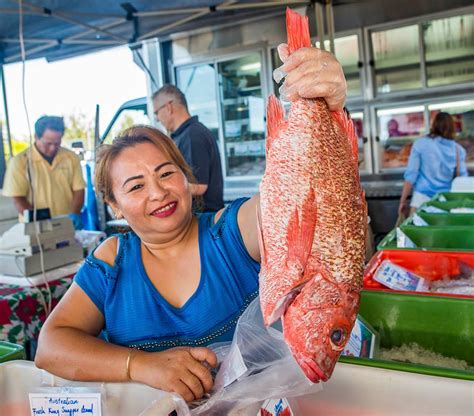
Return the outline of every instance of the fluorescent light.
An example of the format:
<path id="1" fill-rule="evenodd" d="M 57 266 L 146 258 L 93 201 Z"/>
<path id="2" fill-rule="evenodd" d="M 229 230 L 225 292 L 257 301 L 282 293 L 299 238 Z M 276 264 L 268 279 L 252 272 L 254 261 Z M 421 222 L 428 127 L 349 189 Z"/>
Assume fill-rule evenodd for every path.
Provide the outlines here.
<path id="1" fill-rule="evenodd" d="M 363 112 L 353 112 L 355 113 L 350 113 L 351 117 L 351 118 L 355 119 L 353 118 L 363 119 Z"/>
<path id="2" fill-rule="evenodd" d="M 260 62 L 254 62 L 256 63 L 251 63 L 242 65 L 240 69 L 243 71 L 254 70 L 260 69 L 261 67 L 261 66 Z"/>
<path id="3" fill-rule="evenodd" d="M 420 105 L 420 106 L 407 107 L 391 109 L 377 110 L 377 114 L 378 116 L 385 115 L 392 115 L 409 113 L 418 112 L 423 112 L 424 110 L 424 106 Z"/>
<path id="4" fill-rule="evenodd" d="M 429 105 L 428 108 L 430 111 L 433 110 L 437 110 L 445 108 L 449 108 L 462 107 L 473 106 L 474 102 L 473 100 L 466 100 L 462 101 L 452 102 L 433 104 Z"/>

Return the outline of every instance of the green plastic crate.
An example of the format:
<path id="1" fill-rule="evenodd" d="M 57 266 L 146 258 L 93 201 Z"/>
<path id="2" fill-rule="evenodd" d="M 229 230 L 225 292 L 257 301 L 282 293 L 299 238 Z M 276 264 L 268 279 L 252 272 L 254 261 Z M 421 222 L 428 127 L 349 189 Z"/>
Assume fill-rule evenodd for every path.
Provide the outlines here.
<path id="1" fill-rule="evenodd" d="M 0 341 L 0 363 L 12 360 L 16 360 L 18 359 L 23 360 L 27 358 L 25 352 L 24 347 L 16 344 L 2 341 Z"/>
<path id="2" fill-rule="evenodd" d="M 455 208 L 474 208 L 474 200 L 464 199 L 462 200 L 449 200 L 444 202 L 432 200 L 425 203 L 421 206 L 431 206 L 439 208 L 444 210 L 448 212 L 452 209 Z M 421 209 L 421 208 L 417 210 L 418 211 L 422 210 Z"/>
<path id="3" fill-rule="evenodd" d="M 380 335 L 380 348 L 387 348 L 397 347 L 414 342 L 424 348 L 446 356 L 466 361 L 470 366 L 474 366 L 474 302 L 470 299 L 463 299 L 438 296 L 427 296 L 412 294 L 389 293 L 369 291 L 362 291 L 361 303 L 359 313 Z M 474 380 L 474 371 L 454 369 L 402 362 L 342 356 L 339 361 L 349 363 L 423 374 L 470 380 Z"/>
<path id="4" fill-rule="evenodd" d="M 431 199 L 434 201 L 439 201 L 443 199 L 443 198 L 447 201 L 471 200 L 473 200 L 474 202 L 474 192 L 470 193 L 464 192 L 442 192 L 437 194 Z"/>
<path id="5" fill-rule="evenodd" d="M 448 213 L 430 213 L 421 211 L 417 211 L 417 215 L 427 222 L 429 226 L 474 226 L 474 214 L 468 214 L 458 213 L 454 214 Z M 409 216 L 402 225 L 413 225 L 413 217 Z"/>
<path id="6" fill-rule="evenodd" d="M 416 249 L 438 250 L 449 251 L 474 251 L 474 227 L 462 226 L 430 226 L 420 227 L 412 225 L 401 225 L 400 228 L 407 236 L 417 246 Z M 377 250 L 393 249 L 410 250 L 410 248 L 397 248 L 396 229 L 393 229 L 378 245 Z"/>

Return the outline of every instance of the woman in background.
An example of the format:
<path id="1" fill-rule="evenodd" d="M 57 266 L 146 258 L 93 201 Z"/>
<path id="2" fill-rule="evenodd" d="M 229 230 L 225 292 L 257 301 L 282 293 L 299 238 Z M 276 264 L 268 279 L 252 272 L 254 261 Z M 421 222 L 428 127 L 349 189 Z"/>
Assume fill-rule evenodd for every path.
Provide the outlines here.
<path id="1" fill-rule="evenodd" d="M 398 213 L 406 215 L 408 210 L 407 198 L 413 189 L 410 205 L 410 215 L 424 203 L 428 201 L 436 194 L 440 192 L 446 192 L 450 190 L 453 179 L 458 176 L 467 176 L 465 149 L 454 141 L 455 132 L 453 119 L 451 115 L 444 112 L 439 112 L 434 119 L 428 136 L 416 140 L 411 150 L 407 168 L 404 177 L 405 181 L 399 206 Z"/>

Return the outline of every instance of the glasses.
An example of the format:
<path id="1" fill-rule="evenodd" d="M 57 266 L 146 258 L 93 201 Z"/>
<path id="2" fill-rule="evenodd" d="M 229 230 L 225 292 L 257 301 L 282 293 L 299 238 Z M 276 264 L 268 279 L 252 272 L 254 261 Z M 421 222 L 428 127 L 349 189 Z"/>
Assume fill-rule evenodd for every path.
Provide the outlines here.
<path id="1" fill-rule="evenodd" d="M 157 108 L 154 112 L 155 116 L 159 116 L 158 115 L 161 110 L 162 109 L 167 105 L 173 102 L 173 100 L 170 100 L 168 101 Z"/>

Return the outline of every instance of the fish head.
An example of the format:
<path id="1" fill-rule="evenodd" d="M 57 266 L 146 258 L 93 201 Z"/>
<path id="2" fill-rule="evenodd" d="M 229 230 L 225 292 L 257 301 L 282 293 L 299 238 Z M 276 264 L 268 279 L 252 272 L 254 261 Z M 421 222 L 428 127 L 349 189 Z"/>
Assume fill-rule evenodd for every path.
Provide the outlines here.
<path id="1" fill-rule="evenodd" d="M 312 382 L 327 381 L 330 377 L 338 359 L 348 340 L 357 315 L 359 296 L 357 292 L 347 293 L 334 286 L 328 290 L 314 290 L 313 284 L 309 283 L 303 289 L 295 298 L 287 308 L 283 317 L 283 329 L 285 338 L 295 359 L 305 374 Z"/>

